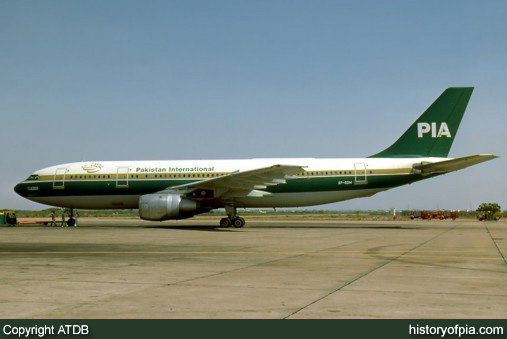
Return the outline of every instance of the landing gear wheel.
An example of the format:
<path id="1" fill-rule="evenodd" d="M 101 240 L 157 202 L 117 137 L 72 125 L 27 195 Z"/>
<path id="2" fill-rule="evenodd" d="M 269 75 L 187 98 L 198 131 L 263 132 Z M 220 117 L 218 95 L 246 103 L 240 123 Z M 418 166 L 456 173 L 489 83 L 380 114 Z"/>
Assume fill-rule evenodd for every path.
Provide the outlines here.
<path id="1" fill-rule="evenodd" d="M 228 218 L 222 218 L 220 221 L 220 227 L 226 228 L 231 227 L 231 220 Z"/>
<path id="2" fill-rule="evenodd" d="M 232 219 L 232 223 L 233 227 L 238 228 L 242 228 L 245 224 L 245 222 L 243 218 L 239 217 L 236 217 Z"/>
<path id="3" fill-rule="evenodd" d="M 67 221 L 67 226 L 72 227 L 76 226 L 75 225 L 75 221 L 76 223 L 75 219 L 71 218 L 70 217 Z"/>

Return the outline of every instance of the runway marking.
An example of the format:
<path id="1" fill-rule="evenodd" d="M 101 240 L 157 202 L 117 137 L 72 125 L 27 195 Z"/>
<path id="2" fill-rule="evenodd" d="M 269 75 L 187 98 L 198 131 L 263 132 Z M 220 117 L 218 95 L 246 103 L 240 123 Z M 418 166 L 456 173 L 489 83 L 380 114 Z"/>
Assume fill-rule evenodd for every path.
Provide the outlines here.
<path id="1" fill-rule="evenodd" d="M 389 258 L 385 258 L 384 257 L 385 261 L 345 283 L 340 285 L 336 288 L 326 293 L 320 297 L 305 305 L 290 313 L 283 318 L 286 319 L 317 303 L 335 293 L 363 278 L 376 271 L 395 261 L 400 258 L 404 257 L 413 251 L 419 248 L 454 229 L 458 226 L 456 225 L 451 228 L 445 230 L 435 235 L 413 247 L 404 251 L 404 252 L 395 257 Z"/>
<path id="2" fill-rule="evenodd" d="M 290 252 L 295 254 L 275 259 L 272 259 L 258 263 L 253 264 L 229 270 L 222 271 L 209 274 L 184 280 L 171 284 L 170 285 L 184 284 L 190 282 L 217 276 L 231 273 L 260 266 L 282 261 L 295 258 L 300 257 L 308 253 L 315 253 L 320 251 L 324 251 L 331 250 L 348 246 L 364 241 L 364 238 L 359 240 L 349 241 L 336 246 L 329 247 L 315 251 L 309 252 Z M 371 238 L 366 239 L 371 241 Z"/>
<path id="3" fill-rule="evenodd" d="M 504 255 L 498 246 L 498 245 L 495 239 L 491 233 L 488 227 L 486 222 L 483 222 L 484 227 L 485 225 L 486 230 L 498 253 L 501 257 L 505 264 L 507 265 L 507 261 Z"/>
<path id="4" fill-rule="evenodd" d="M 456 259 L 467 259 L 490 260 L 496 261 L 501 260 L 498 256 L 481 256 L 459 255 L 439 255 L 411 254 L 407 253 L 403 255 L 404 252 L 390 252 L 368 253 L 354 251 L 332 252 L 321 252 L 309 253 L 295 252 L 273 251 L 210 251 L 0 251 L 0 255 L 29 254 L 35 254 L 39 255 L 48 254 L 81 255 L 113 255 L 117 254 L 124 255 L 132 254 L 149 255 L 278 255 L 301 256 L 334 257 L 364 257 L 388 259 L 396 259 L 402 255 L 404 258 L 421 258 Z"/>

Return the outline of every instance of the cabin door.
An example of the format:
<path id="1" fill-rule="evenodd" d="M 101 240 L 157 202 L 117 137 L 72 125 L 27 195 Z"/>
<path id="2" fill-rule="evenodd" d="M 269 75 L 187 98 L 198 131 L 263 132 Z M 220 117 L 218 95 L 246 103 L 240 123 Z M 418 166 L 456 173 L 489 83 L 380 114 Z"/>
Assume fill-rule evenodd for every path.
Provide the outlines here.
<path id="1" fill-rule="evenodd" d="M 354 163 L 355 176 L 354 177 L 355 179 L 354 184 L 367 184 L 367 173 L 366 164 L 364 163 Z"/>
<path id="2" fill-rule="evenodd" d="M 65 177 L 67 170 L 66 168 L 57 168 L 55 172 L 53 183 L 53 189 L 64 189 L 65 181 Z"/>
<path id="3" fill-rule="evenodd" d="M 127 167 L 120 167 L 117 169 L 116 188 L 128 188 L 128 184 L 129 168 Z"/>

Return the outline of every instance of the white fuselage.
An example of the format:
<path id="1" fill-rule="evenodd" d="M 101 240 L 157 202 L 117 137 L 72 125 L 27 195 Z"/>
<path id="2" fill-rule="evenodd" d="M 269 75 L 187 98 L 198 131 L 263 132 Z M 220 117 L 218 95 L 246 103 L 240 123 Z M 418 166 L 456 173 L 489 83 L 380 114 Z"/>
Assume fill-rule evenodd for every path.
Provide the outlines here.
<path id="1" fill-rule="evenodd" d="M 247 195 L 234 199 L 237 207 L 292 207 L 324 204 L 367 196 L 416 180 L 413 166 L 422 162 L 437 162 L 448 158 L 357 158 L 335 159 L 293 158 L 276 159 L 212 160 L 150 161 L 109 161 L 83 162 L 63 164 L 42 169 L 33 174 L 38 180 L 25 180 L 22 184 L 27 185 L 28 199 L 41 203 L 55 206 L 92 209 L 109 208 L 138 208 L 139 196 L 190 181 L 197 181 L 223 175 L 276 165 L 294 165 L 304 167 L 305 172 L 288 178 L 286 184 L 265 192 L 263 196 Z M 100 187 L 94 192 L 94 187 Z"/>

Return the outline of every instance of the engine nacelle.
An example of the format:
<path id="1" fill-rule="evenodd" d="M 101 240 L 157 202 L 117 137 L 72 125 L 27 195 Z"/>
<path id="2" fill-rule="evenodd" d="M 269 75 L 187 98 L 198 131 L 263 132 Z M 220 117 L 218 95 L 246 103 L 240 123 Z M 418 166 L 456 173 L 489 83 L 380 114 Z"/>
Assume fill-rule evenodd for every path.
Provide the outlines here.
<path id="1" fill-rule="evenodd" d="M 160 221 L 174 219 L 181 219 L 190 217 L 198 213 L 198 203 L 193 200 L 183 198 L 178 194 L 156 193 L 141 196 L 139 200 L 139 212 L 141 219 L 155 221 Z"/>

